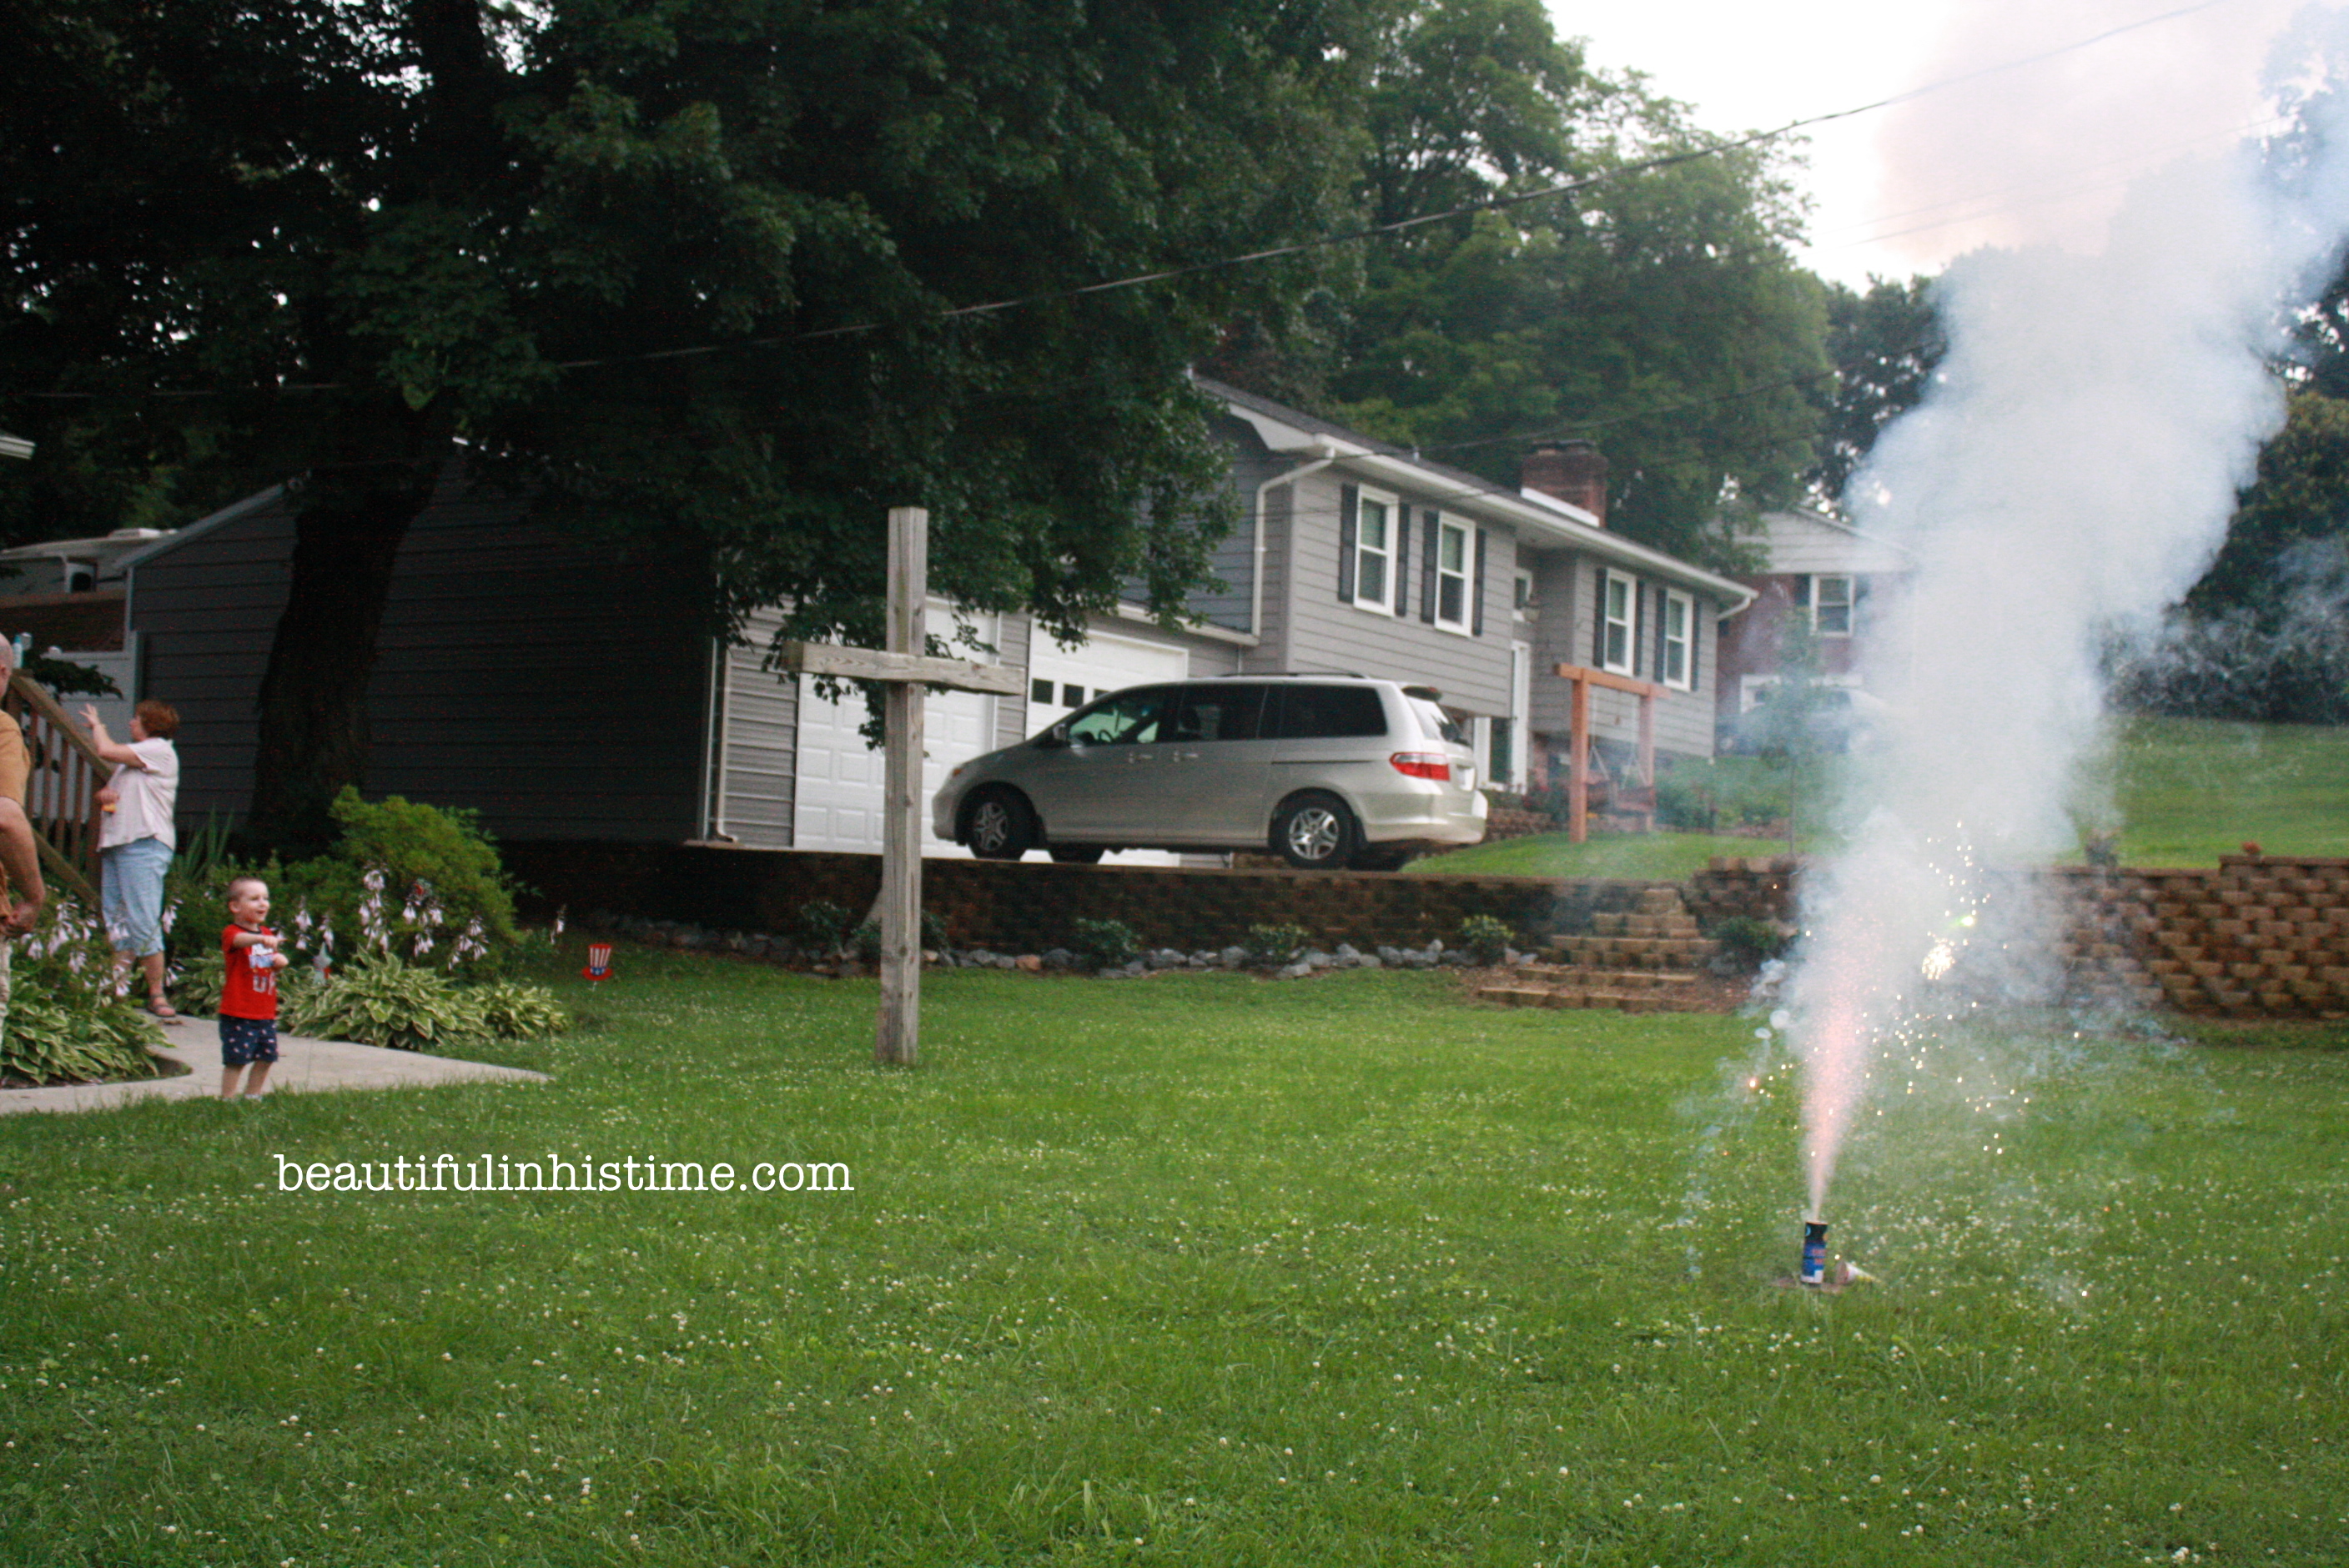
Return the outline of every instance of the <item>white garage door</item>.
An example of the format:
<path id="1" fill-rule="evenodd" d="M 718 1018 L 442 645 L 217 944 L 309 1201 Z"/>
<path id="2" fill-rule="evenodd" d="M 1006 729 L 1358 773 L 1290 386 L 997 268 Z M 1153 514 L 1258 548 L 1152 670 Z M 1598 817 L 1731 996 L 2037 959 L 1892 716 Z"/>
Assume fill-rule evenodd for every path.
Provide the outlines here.
<path id="1" fill-rule="evenodd" d="M 1046 634 L 1038 631 L 1030 655 L 1026 734 L 1033 736 L 1084 703 L 1118 689 L 1151 682 L 1185 679 L 1188 673 L 1187 650 L 1098 632 L 1075 649 L 1063 649 Z M 1107 857 L 1112 862 L 1127 865 L 1169 865 L 1180 862 L 1178 855 L 1160 851 L 1123 851 Z"/>
<path id="2" fill-rule="evenodd" d="M 1157 681 L 1184 679 L 1188 674 L 1187 650 L 1098 632 L 1075 649 L 1063 649 L 1040 630 L 1030 655 L 1030 687 L 1026 733 L 1033 735 L 1082 704 L 1119 688 Z"/>
<path id="3" fill-rule="evenodd" d="M 803 850 L 879 853 L 882 848 L 885 758 L 880 748 L 869 747 L 859 731 L 867 716 L 864 699 L 853 691 L 841 702 L 820 697 L 810 677 L 800 680 L 794 785 L 793 846 Z M 925 754 L 922 817 L 925 856 L 968 857 L 967 848 L 936 840 L 929 823 L 928 800 L 956 765 L 994 748 L 995 705 L 999 698 L 985 693 L 927 693 L 924 706 Z M 948 624 L 944 605 L 933 603 L 928 616 L 932 627 Z M 993 626 L 982 623 L 979 634 L 992 641 Z"/>

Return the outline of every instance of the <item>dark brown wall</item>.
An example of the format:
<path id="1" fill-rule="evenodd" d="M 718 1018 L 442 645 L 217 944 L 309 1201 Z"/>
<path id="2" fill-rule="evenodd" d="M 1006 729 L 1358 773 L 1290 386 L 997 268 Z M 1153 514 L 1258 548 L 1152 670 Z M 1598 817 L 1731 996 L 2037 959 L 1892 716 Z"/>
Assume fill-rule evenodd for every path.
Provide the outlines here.
<path id="1" fill-rule="evenodd" d="M 678 841 L 696 832 L 709 642 L 696 629 L 698 575 L 681 561 L 626 559 L 529 520 L 521 500 L 464 494 L 450 485 L 412 528 L 399 555 L 367 703 L 374 746 L 366 791 L 477 810 L 499 837 Z M 181 820 L 200 823 L 210 810 L 241 816 L 250 799 L 259 684 L 284 599 L 293 532 L 291 511 L 271 499 L 135 567 L 129 622 L 144 637 L 142 689 L 181 710 Z"/>

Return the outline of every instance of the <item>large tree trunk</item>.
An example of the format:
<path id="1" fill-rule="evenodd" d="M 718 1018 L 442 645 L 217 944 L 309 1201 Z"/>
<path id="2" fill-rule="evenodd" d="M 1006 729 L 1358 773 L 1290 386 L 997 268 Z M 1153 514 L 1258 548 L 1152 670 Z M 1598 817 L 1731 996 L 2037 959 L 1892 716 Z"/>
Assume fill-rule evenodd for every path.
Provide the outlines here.
<path id="1" fill-rule="evenodd" d="M 363 787 L 368 749 L 366 697 L 397 554 L 409 525 L 430 501 L 436 464 L 359 486 L 323 486 L 297 516 L 287 603 L 277 626 L 259 694 L 259 740 L 247 831 L 264 846 L 301 852 L 321 849 L 337 836 L 330 805 L 344 786 Z"/>

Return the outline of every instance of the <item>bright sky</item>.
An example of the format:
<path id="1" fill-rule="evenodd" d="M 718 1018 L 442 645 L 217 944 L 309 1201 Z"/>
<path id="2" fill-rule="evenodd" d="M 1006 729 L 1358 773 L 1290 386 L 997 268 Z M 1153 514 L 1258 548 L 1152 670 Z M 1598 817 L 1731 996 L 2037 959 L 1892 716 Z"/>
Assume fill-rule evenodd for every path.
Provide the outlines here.
<path id="1" fill-rule="evenodd" d="M 1953 256 L 1981 245 L 2044 240 L 2091 251 L 2129 178 L 2176 158 L 2223 147 L 2267 118 L 2257 77 L 2269 44 L 2300 7 L 2295 0 L 1548 0 L 1560 35 L 1585 38 L 1590 65 L 1644 71 L 1661 91 L 1695 105 L 1697 123 L 1719 134 L 1769 129 L 1965 77 L 1970 78 L 1906 102 L 1810 130 L 1811 267 L 1857 287 L 1871 273 L 1890 276 L 1938 271 Z"/>

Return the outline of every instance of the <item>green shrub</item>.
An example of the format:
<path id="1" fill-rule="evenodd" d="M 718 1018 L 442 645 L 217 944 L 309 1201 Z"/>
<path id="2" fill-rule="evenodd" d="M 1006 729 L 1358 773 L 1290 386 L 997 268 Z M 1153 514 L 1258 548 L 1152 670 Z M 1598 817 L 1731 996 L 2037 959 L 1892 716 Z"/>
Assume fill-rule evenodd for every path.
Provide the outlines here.
<path id="1" fill-rule="evenodd" d="M 60 892 L 45 905 L 33 930 L 19 942 L 13 956 L 11 998 L 5 1030 L 0 1030 L 0 1074 L 36 1084 L 132 1079 L 156 1075 L 149 1048 L 166 1043 L 161 1031 L 141 1009 L 125 1000 L 131 971 L 119 968 L 98 920 L 71 895 Z"/>
<path id="2" fill-rule="evenodd" d="M 0 1034 L 0 1076 L 37 1084 L 134 1080 L 158 1076 L 159 1068 L 149 1049 L 164 1044 L 164 1037 L 150 1017 L 129 1003 L 110 997 L 95 1005 L 80 997 L 69 1003 L 30 977 L 14 982 L 5 1028 Z"/>
<path id="3" fill-rule="evenodd" d="M 1513 945 L 1514 934 L 1506 923 L 1486 913 L 1467 916 L 1462 923 L 1459 931 L 1460 944 L 1466 949 L 1475 964 L 1488 966 L 1502 963 L 1509 947 Z"/>
<path id="4" fill-rule="evenodd" d="M 1782 956 L 1791 944 L 1791 934 L 1777 923 L 1750 915 L 1729 916 L 1713 926 L 1710 936 L 1721 944 L 1721 954 L 1746 969 L 1754 968 L 1766 960 Z"/>
<path id="5" fill-rule="evenodd" d="M 512 888 L 492 842 L 479 826 L 477 813 L 466 810 L 436 808 L 391 796 L 375 803 L 364 800 L 347 786 L 334 803 L 333 815 L 344 832 L 332 858 L 352 868 L 382 868 L 388 895 L 443 911 L 446 929 L 461 930 L 478 919 L 482 937 L 502 946 L 518 939 Z M 420 886 L 424 897 L 412 896 Z"/>
<path id="6" fill-rule="evenodd" d="M 813 900 L 801 906 L 794 917 L 794 934 L 801 946 L 819 955 L 829 955 L 843 951 L 851 942 L 855 917 L 851 911 L 829 900 Z"/>
<path id="7" fill-rule="evenodd" d="M 377 954 L 338 970 L 326 985 L 302 986 L 291 995 L 281 995 L 280 1024 L 288 1033 L 404 1049 L 440 1053 L 485 1040 L 491 1032 L 479 1009 L 445 975 L 434 970 L 411 965 L 394 955 Z"/>
<path id="8" fill-rule="evenodd" d="M 564 1033 L 572 1022 L 551 991 L 543 986 L 498 980 L 458 993 L 462 1001 L 471 1008 L 484 1032 L 501 1038 L 534 1038 Z"/>
<path id="9" fill-rule="evenodd" d="M 1292 923 L 1260 923 L 1249 925 L 1242 944 L 1251 964 L 1263 967 L 1278 967 L 1295 962 L 1310 942 L 1310 934 L 1304 927 Z"/>
<path id="10" fill-rule="evenodd" d="M 224 984 L 224 957 L 216 945 L 211 949 L 172 965 L 169 990 L 179 1010 L 204 1016 L 216 1016 Z"/>
<path id="11" fill-rule="evenodd" d="M 1140 953 L 1143 940 L 1131 926 L 1120 921 L 1081 918 L 1073 922 L 1071 948 L 1086 967 L 1093 969 L 1115 968 L 1125 965 Z"/>

